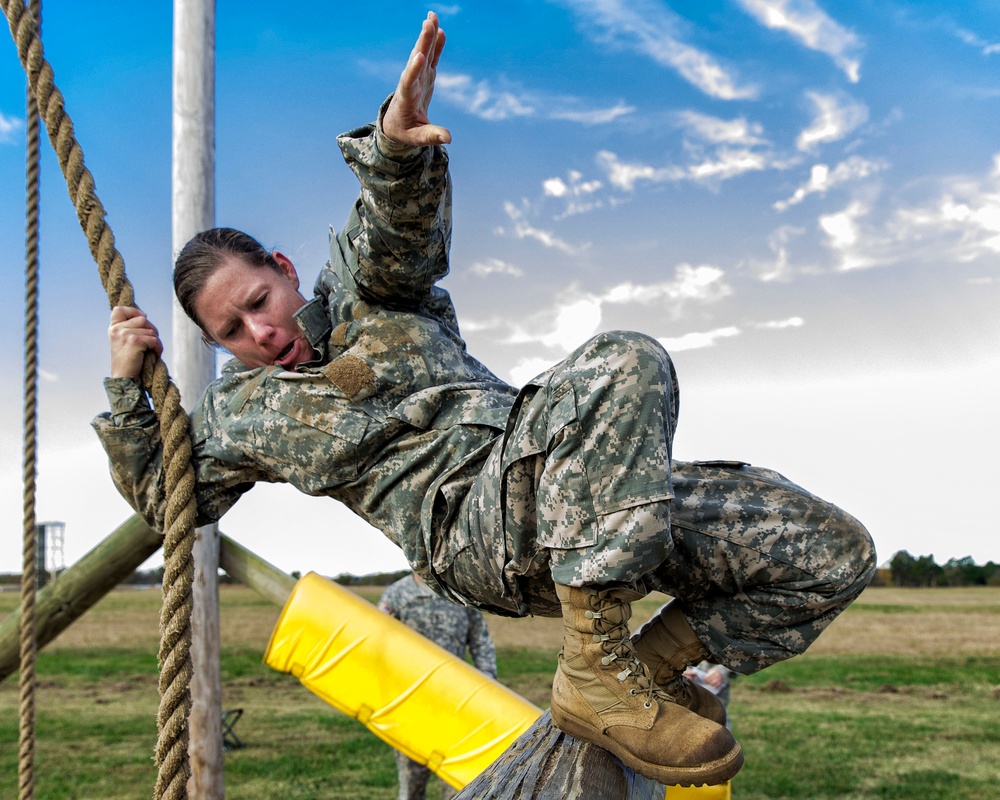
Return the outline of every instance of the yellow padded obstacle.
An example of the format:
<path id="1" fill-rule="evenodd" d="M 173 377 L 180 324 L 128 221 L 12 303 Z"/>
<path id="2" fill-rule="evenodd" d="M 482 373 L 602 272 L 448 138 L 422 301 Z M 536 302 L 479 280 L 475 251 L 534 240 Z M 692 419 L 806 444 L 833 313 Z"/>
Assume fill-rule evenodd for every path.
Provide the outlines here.
<path id="1" fill-rule="evenodd" d="M 459 790 L 485 770 L 542 714 L 540 709 L 346 589 L 312 572 L 297 582 L 272 633 L 264 658 L 268 667 L 297 676 L 305 687 L 341 712 L 359 720 L 377 736 L 418 763 L 426 764 L 441 778 Z M 666 788 L 666 800 L 730 800 L 730 784 L 716 786 Z"/>
<path id="2" fill-rule="evenodd" d="M 418 763 L 426 764 L 441 778 L 459 790 L 484 770 L 542 715 L 540 709 L 351 592 L 311 572 L 298 581 L 274 629 L 264 657 L 265 664 L 277 670 L 295 675 L 307 688 L 344 714 L 357 718 L 377 736 Z"/>

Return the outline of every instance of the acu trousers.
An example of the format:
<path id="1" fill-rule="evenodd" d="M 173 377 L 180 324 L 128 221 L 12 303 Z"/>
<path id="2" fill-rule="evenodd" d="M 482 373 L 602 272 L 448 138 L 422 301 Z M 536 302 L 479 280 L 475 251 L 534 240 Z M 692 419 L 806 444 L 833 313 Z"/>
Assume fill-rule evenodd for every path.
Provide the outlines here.
<path id="1" fill-rule="evenodd" d="M 438 579 L 455 599 L 501 614 L 559 616 L 553 585 L 628 586 L 644 593 L 655 590 L 674 596 L 715 661 L 745 674 L 804 651 L 869 582 L 876 566 L 872 537 L 856 519 L 772 471 L 737 462 L 674 462 L 671 449 L 679 402 L 676 374 L 668 355 L 656 341 L 640 334 L 616 332 L 598 335 L 525 387 L 512 411 L 505 436 L 490 453 L 466 494 L 460 513 L 437 545 L 450 550 Z"/>

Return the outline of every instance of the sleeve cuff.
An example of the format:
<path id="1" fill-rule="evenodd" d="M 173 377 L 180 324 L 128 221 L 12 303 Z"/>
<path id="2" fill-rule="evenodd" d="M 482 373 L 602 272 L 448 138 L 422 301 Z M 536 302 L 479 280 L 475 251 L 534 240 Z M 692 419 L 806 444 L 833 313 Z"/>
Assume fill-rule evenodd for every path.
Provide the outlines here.
<path id="1" fill-rule="evenodd" d="M 405 160 L 419 154 L 423 148 L 402 144 L 391 139 L 385 135 L 382 125 L 384 116 L 394 95 L 390 94 L 380 107 L 375 128 L 375 145 L 379 153 L 386 158 L 397 161 Z"/>
<path id="2" fill-rule="evenodd" d="M 104 387 L 109 401 L 112 418 L 116 426 L 120 427 L 127 423 L 130 418 L 139 415 L 143 416 L 151 410 L 145 391 L 137 380 L 132 378 L 105 378 Z"/>

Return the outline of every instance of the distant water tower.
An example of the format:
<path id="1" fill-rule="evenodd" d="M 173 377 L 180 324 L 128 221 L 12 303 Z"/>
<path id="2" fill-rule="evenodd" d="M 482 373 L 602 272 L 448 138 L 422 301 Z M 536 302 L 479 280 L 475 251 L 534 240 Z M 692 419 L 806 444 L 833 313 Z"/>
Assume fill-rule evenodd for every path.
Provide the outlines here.
<path id="1" fill-rule="evenodd" d="M 39 586 L 44 586 L 50 579 L 54 579 L 65 567 L 64 556 L 64 543 L 65 523 L 60 521 L 49 521 L 36 524 L 38 563 L 37 581 Z"/>

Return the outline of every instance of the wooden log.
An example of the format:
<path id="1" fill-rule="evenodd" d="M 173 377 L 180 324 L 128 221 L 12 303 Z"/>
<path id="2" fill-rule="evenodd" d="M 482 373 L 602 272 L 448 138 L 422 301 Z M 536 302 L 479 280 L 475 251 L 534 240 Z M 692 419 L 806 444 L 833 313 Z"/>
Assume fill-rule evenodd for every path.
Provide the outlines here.
<path id="1" fill-rule="evenodd" d="M 172 240 L 175 254 L 193 235 L 214 225 L 215 197 L 215 0 L 175 0 L 173 33 Z M 218 589 L 219 539 L 216 524 L 197 528 L 193 547 L 194 581 L 192 586 L 190 711 L 188 720 L 190 777 L 189 794 L 202 800 L 221 800 L 224 796 L 219 594 Z M 175 297 L 173 307 L 173 335 L 175 383 L 191 408 L 215 377 L 215 352 L 205 347 L 200 329 L 185 315 Z"/>
<path id="2" fill-rule="evenodd" d="M 162 545 L 162 536 L 148 526 L 137 516 L 132 516 L 109 536 L 69 568 L 59 575 L 39 592 L 36 605 L 37 642 L 39 649 L 52 640 L 119 583 L 130 575 Z M 19 668 L 18 629 L 21 610 L 18 606 L 0 625 L 0 682 Z"/>
<path id="3" fill-rule="evenodd" d="M 277 605 L 284 607 L 296 583 L 296 579 L 285 573 L 254 553 L 223 534 L 220 538 L 220 565 L 231 577 L 254 590 Z"/>
<path id="4" fill-rule="evenodd" d="M 575 739 L 554 726 L 547 710 L 506 752 L 456 796 L 457 800 L 663 800 L 665 790 L 663 786 L 639 775 L 623 765 L 617 757 L 598 746 Z"/>

